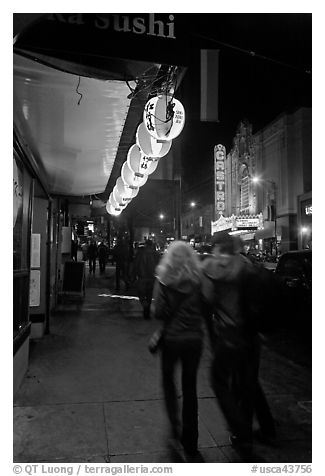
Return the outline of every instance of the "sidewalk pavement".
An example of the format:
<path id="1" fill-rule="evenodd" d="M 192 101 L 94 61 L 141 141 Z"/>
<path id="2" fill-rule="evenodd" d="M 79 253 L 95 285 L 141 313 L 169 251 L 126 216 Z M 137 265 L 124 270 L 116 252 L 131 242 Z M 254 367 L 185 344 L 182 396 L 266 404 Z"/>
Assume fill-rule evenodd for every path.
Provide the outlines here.
<path id="1" fill-rule="evenodd" d="M 31 342 L 29 369 L 14 400 L 14 462 L 53 463 L 169 463 L 186 461 L 181 446 L 170 449 L 167 442 L 168 428 L 160 379 L 160 363 L 158 355 L 151 355 L 147 349 L 148 338 L 158 325 L 152 320 L 144 320 L 139 302 L 131 297 L 136 295 L 133 289 L 114 298 L 114 267 L 107 267 L 105 276 L 87 276 L 86 297 L 82 300 L 65 300 L 51 317 L 50 334 Z M 276 441 L 271 447 L 254 439 L 254 451 L 259 461 L 270 463 L 308 463 L 312 462 L 311 447 L 311 370 L 298 364 L 266 347 L 262 351 L 261 370 L 261 382 L 276 421 L 278 434 Z M 199 448 L 203 461 L 209 463 L 241 462 L 240 458 L 229 442 L 229 432 L 209 384 L 210 355 L 207 347 L 201 362 L 198 380 L 199 412 Z"/>

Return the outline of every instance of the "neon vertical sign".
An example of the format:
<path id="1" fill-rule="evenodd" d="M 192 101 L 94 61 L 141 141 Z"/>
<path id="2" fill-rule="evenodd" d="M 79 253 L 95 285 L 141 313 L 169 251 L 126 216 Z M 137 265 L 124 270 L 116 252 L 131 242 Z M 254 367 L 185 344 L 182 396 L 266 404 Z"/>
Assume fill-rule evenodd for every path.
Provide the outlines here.
<path id="1" fill-rule="evenodd" d="M 215 219 L 217 220 L 220 216 L 224 214 L 225 208 L 225 166 L 226 150 L 224 146 L 219 144 L 214 147 L 214 172 L 215 188 L 214 186 L 215 194 Z"/>

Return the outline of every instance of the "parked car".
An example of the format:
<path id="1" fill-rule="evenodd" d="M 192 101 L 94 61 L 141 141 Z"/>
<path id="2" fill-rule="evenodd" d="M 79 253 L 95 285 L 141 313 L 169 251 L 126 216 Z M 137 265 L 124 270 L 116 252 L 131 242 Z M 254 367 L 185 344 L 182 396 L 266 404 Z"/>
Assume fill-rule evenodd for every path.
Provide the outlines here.
<path id="1" fill-rule="evenodd" d="M 276 276 L 280 279 L 282 294 L 280 301 L 282 306 L 282 310 L 285 314 L 286 319 L 291 323 L 295 323 L 299 325 L 303 325 L 307 323 L 311 325 L 312 321 L 312 250 L 299 250 L 286 252 L 281 255 L 277 264 L 275 271 Z M 308 326 L 309 330 L 312 328 Z"/>

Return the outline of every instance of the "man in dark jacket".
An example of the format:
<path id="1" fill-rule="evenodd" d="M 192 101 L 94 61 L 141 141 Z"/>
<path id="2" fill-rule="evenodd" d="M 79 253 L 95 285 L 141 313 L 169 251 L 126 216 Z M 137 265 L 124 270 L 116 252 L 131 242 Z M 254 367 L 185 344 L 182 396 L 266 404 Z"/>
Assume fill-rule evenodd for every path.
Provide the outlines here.
<path id="1" fill-rule="evenodd" d="M 108 252 L 107 246 L 103 243 L 105 242 L 101 242 L 98 248 L 98 253 L 99 263 L 100 273 L 105 273 L 105 270 Z"/>
<path id="2" fill-rule="evenodd" d="M 136 279 L 137 289 L 140 302 L 143 308 L 143 315 L 145 319 L 150 319 L 150 308 L 152 300 L 153 290 L 155 278 L 155 270 L 160 258 L 159 253 L 154 248 L 152 240 L 147 240 L 143 248 L 138 248 L 133 264 L 133 279 Z"/>
<path id="3" fill-rule="evenodd" d="M 120 291 L 120 283 L 121 279 L 124 280 L 126 291 L 129 287 L 128 264 L 129 266 L 129 244 L 127 240 L 123 237 L 119 236 L 116 243 L 115 247 L 113 249 L 113 257 L 116 264 L 116 271 L 115 275 L 116 281 L 116 291 Z"/>
<path id="4" fill-rule="evenodd" d="M 89 269 L 89 271 L 90 275 L 93 271 L 93 274 L 95 274 L 96 266 L 96 261 L 98 254 L 98 249 L 95 241 L 93 240 L 90 244 L 88 248 Z"/>
<path id="5" fill-rule="evenodd" d="M 219 233 L 214 238 L 213 256 L 203 261 L 203 294 L 210 305 L 212 318 L 208 322 L 212 346 L 213 358 L 211 370 L 211 382 L 220 406 L 233 434 L 230 438 L 233 445 L 239 452 L 245 461 L 250 461 L 252 457 L 252 431 L 254 410 L 262 420 L 274 431 L 272 418 L 258 380 L 260 344 L 256 319 L 259 315 L 259 302 L 253 297 L 259 293 L 256 267 L 246 257 L 240 254 L 237 240 L 225 233 Z"/>

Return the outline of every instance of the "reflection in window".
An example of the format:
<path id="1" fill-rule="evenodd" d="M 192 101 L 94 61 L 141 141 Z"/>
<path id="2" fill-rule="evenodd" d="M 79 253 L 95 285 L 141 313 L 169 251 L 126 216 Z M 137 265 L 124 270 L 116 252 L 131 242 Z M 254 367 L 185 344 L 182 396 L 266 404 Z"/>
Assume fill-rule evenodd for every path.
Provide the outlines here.
<path id="1" fill-rule="evenodd" d="M 14 338 L 23 332 L 28 325 L 29 301 L 29 275 L 30 253 L 31 206 L 31 202 L 33 183 L 32 179 L 24 167 L 18 156 L 14 153 L 13 188 L 13 285 L 13 336 Z"/>
<path id="2" fill-rule="evenodd" d="M 22 167 L 19 161 L 13 158 L 13 269 L 16 270 L 21 268 L 22 264 L 22 239 L 23 233 L 22 229 L 23 225 L 23 172 Z"/>

